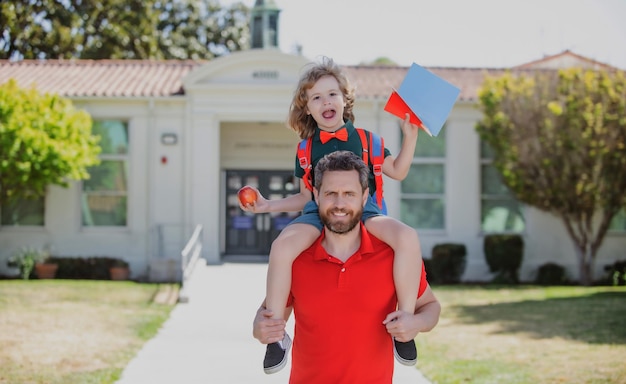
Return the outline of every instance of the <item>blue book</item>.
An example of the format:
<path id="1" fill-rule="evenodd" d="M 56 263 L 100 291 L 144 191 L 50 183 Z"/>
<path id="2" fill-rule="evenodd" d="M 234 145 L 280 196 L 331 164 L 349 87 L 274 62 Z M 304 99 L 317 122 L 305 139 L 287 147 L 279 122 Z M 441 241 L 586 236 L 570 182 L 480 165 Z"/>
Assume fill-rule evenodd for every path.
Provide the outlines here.
<path id="1" fill-rule="evenodd" d="M 460 89 L 426 69 L 413 63 L 406 75 L 398 90 L 393 91 L 384 109 L 404 120 L 406 112 L 411 115 L 411 122 L 421 127 L 432 136 L 437 136 L 445 123 L 460 93 Z"/>

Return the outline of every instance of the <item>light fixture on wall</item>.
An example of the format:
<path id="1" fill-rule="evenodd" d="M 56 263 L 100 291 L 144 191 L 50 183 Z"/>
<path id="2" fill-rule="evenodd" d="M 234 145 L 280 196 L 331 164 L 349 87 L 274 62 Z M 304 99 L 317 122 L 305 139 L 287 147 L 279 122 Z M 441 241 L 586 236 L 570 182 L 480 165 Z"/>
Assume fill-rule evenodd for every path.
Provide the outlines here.
<path id="1" fill-rule="evenodd" d="M 174 133 L 163 133 L 161 136 L 161 143 L 164 145 L 173 145 L 177 144 L 177 135 Z"/>

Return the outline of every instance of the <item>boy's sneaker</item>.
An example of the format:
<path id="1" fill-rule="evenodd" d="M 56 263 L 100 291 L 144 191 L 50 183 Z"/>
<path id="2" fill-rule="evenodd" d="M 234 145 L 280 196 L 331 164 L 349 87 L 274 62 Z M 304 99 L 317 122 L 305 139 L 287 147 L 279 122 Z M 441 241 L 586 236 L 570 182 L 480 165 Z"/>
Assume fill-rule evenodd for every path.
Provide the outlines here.
<path id="1" fill-rule="evenodd" d="M 292 343 L 289 336 L 286 332 L 282 341 L 273 343 L 267 345 L 266 350 L 264 361 L 264 372 L 267 374 L 272 374 L 277 372 L 283 369 L 287 362 L 288 354 L 290 348 Z"/>
<path id="2" fill-rule="evenodd" d="M 417 362 L 417 353 L 414 339 L 407 342 L 401 342 L 394 339 L 394 355 L 397 360 L 402 364 L 408 366 L 414 366 Z"/>

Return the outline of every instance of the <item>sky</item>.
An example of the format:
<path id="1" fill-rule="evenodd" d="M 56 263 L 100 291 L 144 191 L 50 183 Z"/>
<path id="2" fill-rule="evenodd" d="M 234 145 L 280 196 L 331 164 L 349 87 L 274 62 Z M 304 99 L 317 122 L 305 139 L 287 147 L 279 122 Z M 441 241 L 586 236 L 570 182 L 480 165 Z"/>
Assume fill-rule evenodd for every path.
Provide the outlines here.
<path id="1" fill-rule="evenodd" d="M 304 56 L 312 60 L 327 55 L 343 66 L 370 62 L 380 57 L 386 57 L 400 65 L 407 66 L 414 62 L 424 66 L 439 67 L 477 67 L 500 68 L 514 66 L 569 50 L 577 54 L 626 70 L 626 0 L 315 0 L 311 1 L 293 0 L 273 0 L 281 10 L 279 18 L 279 45 L 282 52 L 295 53 L 295 47 L 300 45 Z M 239 0 L 249 7 L 254 6 L 255 0 Z M 228 5 L 238 0 L 218 0 L 223 5 Z"/>

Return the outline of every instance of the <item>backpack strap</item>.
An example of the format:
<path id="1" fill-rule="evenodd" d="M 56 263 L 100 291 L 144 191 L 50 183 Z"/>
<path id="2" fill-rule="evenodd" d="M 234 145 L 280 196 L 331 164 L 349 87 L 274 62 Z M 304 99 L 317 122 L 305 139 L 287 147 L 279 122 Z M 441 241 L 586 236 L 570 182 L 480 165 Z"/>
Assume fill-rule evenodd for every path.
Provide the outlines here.
<path id="1" fill-rule="evenodd" d="M 375 199 L 380 209 L 386 214 L 386 207 L 383 198 L 383 177 L 382 166 L 384 162 L 384 141 L 382 137 L 369 131 L 369 140 L 368 140 L 366 131 L 361 128 L 356 128 L 357 131 L 360 137 L 363 149 L 363 160 L 367 166 L 371 161 L 374 176 L 375 178 L 376 192 Z"/>
<path id="2" fill-rule="evenodd" d="M 359 135 L 361 141 L 362 147 L 362 156 L 366 166 L 369 166 L 369 151 L 370 151 L 368 143 L 371 142 L 371 137 L 369 141 L 367 137 L 365 129 L 359 128 L 355 128 Z M 371 136 L 371 132 L 370 135 Z"/>
<path id="3" fill-rule="evenodd" d="M 311 138 L 307 138 L 302 140 L 298 145 L 297 151 L 297 155 L 299 162 L 300 167 L 304 170 L 304 174 L 302 178 L 305 185 L 308 190 L 313 191 L 313 184 L 311 178 L 312 163 L 311 158 L 311 150 L 312 142 Z"/>
<path id="4" fill-rule="evenodd" d="M 376 191 L 376 202 L 383 212 L 387 212 L 383 198 L 383 172 L 382 170 L 385 157 L 384 156 L 384 141 L 382 137 L 374 133 L 370 133 L 370 156 L 372 161 L 373 171 L 375 177 Z"/>

